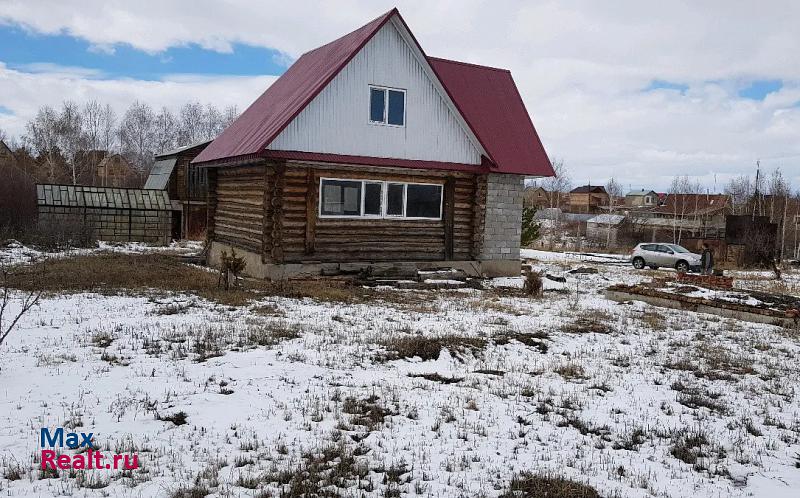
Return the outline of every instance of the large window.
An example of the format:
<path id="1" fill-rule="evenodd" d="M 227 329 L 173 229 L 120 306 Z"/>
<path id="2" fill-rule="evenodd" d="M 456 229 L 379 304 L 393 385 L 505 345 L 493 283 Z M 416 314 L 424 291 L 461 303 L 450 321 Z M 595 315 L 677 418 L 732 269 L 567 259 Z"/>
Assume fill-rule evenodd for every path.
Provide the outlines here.
<path id="1" fill-rule="evenodd" d="M 430 219 L 441 219 L 443 185 L 373 181 L 371 180 L 343 180 L 322 178 L 320 182 L 320 217 L 372 217 Z"/>
<path id="2" fill-rule="evenodd" d="M 371 86 L 370 89 L 370 122 L 377 124 L 382 124 L 394 126 L 405 126 L 405 98 L 406 94 L 405 90 Z"/>

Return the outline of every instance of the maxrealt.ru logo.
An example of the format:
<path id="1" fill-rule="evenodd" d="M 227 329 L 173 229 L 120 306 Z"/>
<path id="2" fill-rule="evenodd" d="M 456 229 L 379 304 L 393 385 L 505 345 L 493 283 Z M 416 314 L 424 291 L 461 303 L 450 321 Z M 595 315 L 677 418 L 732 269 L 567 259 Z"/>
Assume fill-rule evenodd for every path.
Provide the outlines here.
<path id="1" fill-rule="evenodd" d="M 104 454 L 94 447 L 93 439 L 94 433 L 83 433 L 67 432 L 62 428 L 58 428 L 51 432 L 48 428 L 42 428 L 40 432 L 41 460 L 41 469 L 49 468 L 62 470 L 77 469 L 123 469 L 130 470 L 138 468 L 138 454 Z M 77 454 L 59 454 L 57 449 L 63 450 L 65 449 L 80 450 Z"/>

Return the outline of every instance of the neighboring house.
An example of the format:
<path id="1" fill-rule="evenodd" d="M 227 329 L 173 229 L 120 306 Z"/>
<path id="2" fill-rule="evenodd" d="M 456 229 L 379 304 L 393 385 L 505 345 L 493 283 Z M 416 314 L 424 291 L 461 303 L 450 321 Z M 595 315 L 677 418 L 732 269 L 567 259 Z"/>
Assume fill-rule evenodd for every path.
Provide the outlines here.
<path id="1" fill-rule="evenodd" d="M 160 153 L 155 158 L 155 163 L 145 183 L 144 189 L 166 190 L 172 203 L 173 209 L 172 221 L 173 225 L 173 239 L 203 238 L 206 229 L 207 217 L 208 169 L 200 168 L 190 163 L 211 141 L 204 141 Z"/>
<path id="2" fill-rule="evenodd" d="M 586 221 L 586 234 L 587 238 L 598 241 L 607 246 L 616 246 L 619 229 L 626 216 L 613 214 L 600 214 L 591 218 Z"/>
<path id="3" fill-rule="evenodd" d="M 659 202 L 659 195 L 653 190 L 647 191 L 643 190 L 632 190 L 625 195 L 624 204 L 627 207 L 650 207 L 657 206 Z"/>
<path id="4" fill-rule="evenodd" d="M 102 187 L 112 187 L 116 188 L 125 187 L 129 187 L 136 182 L 136 173 L 130 162 L 126 158 L 120 154 L 113 154 L 107 155 L 97 164 L 96 173 L 96 185 Z"/>
<path id="5" fill-rule="evenodd" d="M 670 193 L 665 196 L 659 205 L 649 209 L 645 207 L 635 211 L 645 214 L 650 217 L 667 218 L 675 218 L 714 221 L 724 224 L 724 216 L 730 212 L 729 196 L 724 194 L 674 194 Z"/>
<path id="6" fill-rule="evenodd" d="M 534 207 L 538 209 L 548 208 L 551 207 L 551 193 L 542 187 L 541 186 L 527 187 L 524 192 L 524 207 Z"/>
<path id="7" fill-rule="evenodd" d="M 631 208 L 627 210 L 628 216 L 638 224 L 652 232 L 652 240 L 672 240 L 676 242 L 685 238 L 718 238 L 724 236 L 725 226 L 725 218 L 731 211 L 729 196 L 722 194 L 670 194 L 664 196 L 658 206 Z"/>
<path id="8" fill-rule="evenodd" d="M 569 211 L 576 213 L 598 213 L 602 207 L 608 205 L 609 197 L 604 187 L 600 186 L 585 185 L 575 188 L 569 192 Z"/>
<path id="9" fill-rule="evenodd" d="M 458 267 L 471 274 L 520 275 L 519 255 L 524 178 L 553 176 L 553 170 L 508 70 L 427 57 L 396 8 L 357 30 L 302 56 L 192 162 L 209 169 L 209 260 L 219 265 L 222 250 L 244 255 L 249 275 L 272 278 L 360 269 L 377 272 L 403 268 Z"/>
<path id="10" fill-rule="evenodd" d="M 0 167 L 9 167 L 15 165 L 16 159 L 14 154 L 4 141 L 0 140 Z"/>

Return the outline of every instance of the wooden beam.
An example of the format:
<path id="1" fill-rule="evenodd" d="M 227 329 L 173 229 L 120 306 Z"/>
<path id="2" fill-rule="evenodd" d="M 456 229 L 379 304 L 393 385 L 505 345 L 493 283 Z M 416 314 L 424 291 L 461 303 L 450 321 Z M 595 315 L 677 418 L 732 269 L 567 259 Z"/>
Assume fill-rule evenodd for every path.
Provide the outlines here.
<path id="1" fill-rule="evenodd" d="M 284 161 L 276 164 L 271 200 L 272 212 L 272 260 L 276 263 L 283 263 L 282 231 L 283 217 L 283 191 L 285 183 L 286 169 L 286 165 Z"/>
<path id="2" fill-rule="evenodd" d="M 305 254 L 312 255 L 315 251 L 315 238 L 317 214 L 318 182 L 316 176 L 312 167 L 307 167 L 307 174 L 306 207 Z"/>
<path id="3" fill-rule="evenodd" d="M 444 223 L 445 260 L 452 260 L 454 251 L 454 221 L 455 199 L 455 178 L 451 177 L 447 177 L 444 187 L 444 211 L 443 215 Z"/>
<path id="4" fill-rule="evenodd" d="M 206 195 L 206 200 L 207 208 L 206 215 L 207 219 L 206 224 L 206 229 L 207 247 L 210 247 L 210 244 L 214 239 L 215 214 L 217 205 L 217 168 L 210 168 L 208 171 L 208 183 Z"/>
<path id="5" fill-rule="evenodd" d="M 261 221 L 261 263 L 269 263 L 270 258 L 272 255 L 272 234 L 268 227 L 267 221 L 271 215 L 270 208 L 270 189 L 271 187 L 269 183 L 270 169 L 269 165 L 264 166 L 264 203 Z"/>

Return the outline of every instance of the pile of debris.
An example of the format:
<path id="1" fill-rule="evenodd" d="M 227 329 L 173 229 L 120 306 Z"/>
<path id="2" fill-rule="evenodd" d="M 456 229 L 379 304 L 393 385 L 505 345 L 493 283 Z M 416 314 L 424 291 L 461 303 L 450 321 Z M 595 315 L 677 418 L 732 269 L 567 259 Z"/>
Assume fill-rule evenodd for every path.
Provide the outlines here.
<path id="1" fill-rule="evenodd" d="M 676 280 L 683 283 L 695 285 L 698 285 L 709 288 L 732 289 L 734 281 L 733 277 L 728 277 L 721 275 L 702 275 L 679 272 L 677 275 Z"/>
<path id="2" fill-rule="evenodd" d="M 607 298 L 620 302 L 635 300 L 642 301 L 655 306 L 706 313 L 758 323 L 772 324 L 792 328 L 800 328 L 800 299 L 794 296 L 768 293 L 742 289 L 737 289 L 701 286 L 675 285 L 659 280 L 646 284 L 629 285 L 619 284 L 608 287 L 605 293 Z"/>

